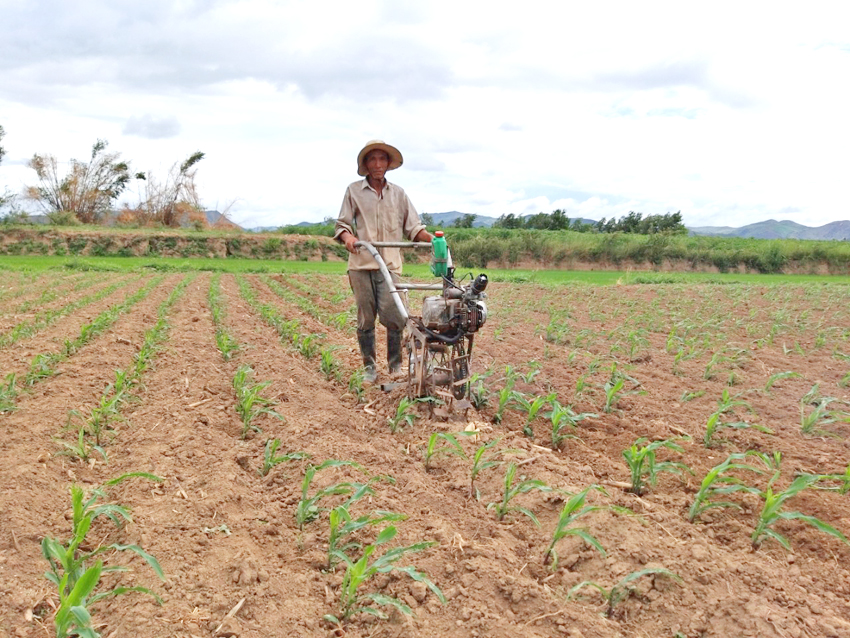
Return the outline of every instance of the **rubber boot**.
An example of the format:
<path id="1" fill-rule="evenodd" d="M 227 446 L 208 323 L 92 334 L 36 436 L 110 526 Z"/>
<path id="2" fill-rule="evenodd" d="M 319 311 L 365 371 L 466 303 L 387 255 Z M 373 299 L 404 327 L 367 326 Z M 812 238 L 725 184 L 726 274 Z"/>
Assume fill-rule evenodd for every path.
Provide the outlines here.
<path id="1" fill-rule="evenodd" d="M 373 328 L 372 330 L 357 330 L 358 340 L 363 360 L 364 368 L 364 383 L 373 384 L 377 378 L 377 374 L 375 358 L 375 332 Z"/>
<path id="2" fill-rule="evenodd" d="M 403 330 L 387 329 L 387 354 L 390 373 L 390 377 L 395 377 L 400 375 L 402 371 L 401 365 L 402 361 L 402 348 Z"/>

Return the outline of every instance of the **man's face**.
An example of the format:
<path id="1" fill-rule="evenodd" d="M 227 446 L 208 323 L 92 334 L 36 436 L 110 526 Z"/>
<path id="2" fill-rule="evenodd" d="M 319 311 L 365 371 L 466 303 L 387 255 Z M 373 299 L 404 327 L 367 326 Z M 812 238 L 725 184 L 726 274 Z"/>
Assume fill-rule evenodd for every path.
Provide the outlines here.
<path id="1" fill-rule="evenodd" d="M 376 181 L 383 181 L 385 173 L 389 164 L 389 156 L 385 151 L 376 149 L 369 152 L 366 157 L 365 162 L 368 177 Z"/>

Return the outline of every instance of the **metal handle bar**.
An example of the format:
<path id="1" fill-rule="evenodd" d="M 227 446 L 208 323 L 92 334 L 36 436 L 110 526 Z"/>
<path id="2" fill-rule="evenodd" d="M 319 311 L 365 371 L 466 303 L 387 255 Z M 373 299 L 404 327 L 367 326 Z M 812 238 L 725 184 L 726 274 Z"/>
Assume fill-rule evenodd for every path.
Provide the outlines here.
<path id="1" fill-rule="evenodd" d="M 400 295 L 401 290 L 413 289 L 418 290 L 442 290 L 442 284 L 402 284 L 396 285 L 382 257 L 375 247 L 412 247 L 416 248 L 427 247 L 431 248 L 431 243 L 427 242 L 377 242 L 357 241 L 354 246 L 365 248 L 372 256 L 376 261 L 382 274 L 383 275 L 396 306 L 404 320 L 408 321 L 410 317 Z"/>

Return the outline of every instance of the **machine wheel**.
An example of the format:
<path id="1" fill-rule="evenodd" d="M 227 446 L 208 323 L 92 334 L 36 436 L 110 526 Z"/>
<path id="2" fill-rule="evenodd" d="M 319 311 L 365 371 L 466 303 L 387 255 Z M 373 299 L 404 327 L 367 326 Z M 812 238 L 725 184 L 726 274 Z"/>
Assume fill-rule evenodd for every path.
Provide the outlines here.
<path id="1" fill-rule="evenodd" d="M 451 356 L 452 386 L 451 390 L 454 398 L 460 400 L 467 396 L 469 388 L 469 372 L 468 357 L 465 348 L 464 338 L 461 338 L 457 343 L 452 346 Z M 466 381 L 463 383 L 457 383 L 460 381 Z"/>

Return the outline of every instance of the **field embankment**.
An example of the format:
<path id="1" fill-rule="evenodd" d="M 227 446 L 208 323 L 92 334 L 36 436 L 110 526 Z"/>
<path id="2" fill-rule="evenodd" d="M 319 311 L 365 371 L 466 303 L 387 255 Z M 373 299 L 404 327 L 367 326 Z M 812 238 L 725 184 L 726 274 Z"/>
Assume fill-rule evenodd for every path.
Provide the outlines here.
<path id="1" fill-rule="evenodd" d="M 570 231 L 477 229 L 446 229 L 455 263 L 461 267 L 550 268 L 573 270 L 633 270 L 850 275 L 850 241 L 771 240 L 673 235 L 643 235 L 620 233 L 581 233 Z M 0 229 L 0 255 L 39 255 L 239 258 L 311 261 L 335 261 L 345 259 L 345 249 L 324 233 L 314 234 L 241 233 L 214 231 L 197 231 L 11 226 Z M 405 256 L 408 262 L 427 260 L 428 256 L 421 253 Z"/>

